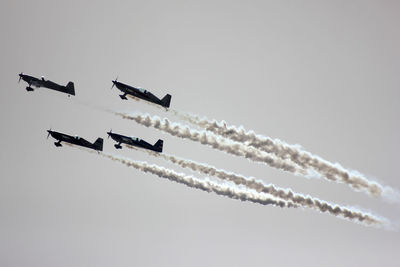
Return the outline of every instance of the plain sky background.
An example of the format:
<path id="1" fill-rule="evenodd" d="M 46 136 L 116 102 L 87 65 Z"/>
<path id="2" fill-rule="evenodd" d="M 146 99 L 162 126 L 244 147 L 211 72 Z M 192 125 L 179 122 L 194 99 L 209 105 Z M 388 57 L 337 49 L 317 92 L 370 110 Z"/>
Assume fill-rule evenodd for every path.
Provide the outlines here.
<path id="1" fill-rule="evenodd" d="M 277 208 L 233 200 L 186 187 L 70 147 L 55 148 L 53 139 L 46 139 L 47 128 L 79 135 L 90 141 L 103 136 L 106 151 L 192 173 L 135 150 L 115 151 L 111 138 L 106 140 L 106 131 L 110 130 L 143 138 L 152 143 L 162 137 L 165 152 L 247 175 L 345 206 L 358 207 L 386 217 L 396 223 L 400 221 L 400 207 L 353 191 L 346 185 L 299 177 L 214 150 L 191 141 L 179 139 L 89 107 L 85 103 L 119 110 L 147 112 L 176 119 L 171 114 L 142 102 L 120 100 L 117 89 L 110 90 L 112 80 L 118 75 L 120 81 L 148 89 L 158 96 L 172 94 L 171 108 L 229 122 L 293 144 L 300 144 L 307 150 L 331 161 L 356 170 L 385 185 L 400 188 L 398 170 L 400 95 L 400 3 L 396 1 L 15 1 L 3 0 L 0 4 L 1 53 L 0 72 L 2 87 L 0 94 L 0 266 L 315 266 L 399 266 L 400 232 L 367 227 L 310 210 Z M 25 83 L 17 84 L 20 71 L 64 84 L 75 81 L 76 97 L 44 89 L 27 92 Z"/>

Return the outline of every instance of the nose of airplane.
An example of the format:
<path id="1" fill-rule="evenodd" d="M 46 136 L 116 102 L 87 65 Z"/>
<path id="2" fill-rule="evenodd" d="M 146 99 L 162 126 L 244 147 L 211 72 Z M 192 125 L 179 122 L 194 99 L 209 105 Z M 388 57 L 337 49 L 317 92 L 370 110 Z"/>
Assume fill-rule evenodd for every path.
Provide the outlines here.
<path id="1" fill-rule="evenodd" d="M 117 83 L 118 77 L 118 75 L 115 80 L 112 80 L 113 84 L 111 88 L 112 89 L 115 85 Z"/>
<path id="2" fill-rule="evenodd" d="M 112 131 L 111 129 L 108 133 L 107 131 L 108 137 L 109 138 L 112 133 Z"/>

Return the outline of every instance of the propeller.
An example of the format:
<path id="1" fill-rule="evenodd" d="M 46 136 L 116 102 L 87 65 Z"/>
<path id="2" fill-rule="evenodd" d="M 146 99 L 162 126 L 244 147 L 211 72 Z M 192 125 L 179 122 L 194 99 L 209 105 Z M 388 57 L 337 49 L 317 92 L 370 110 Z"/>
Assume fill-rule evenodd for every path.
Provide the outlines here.
<path id="1" fill-rule="evenodd" d="M 110 137 L 111 132 L 112 134 L 112 129 L 111 128 L 109 132 L 107 132 L 108 136 L 108 140 Z"/>
<path id="2" fill-rule="evenodd" d="M 115 80 L 111 81 L 113 82 L 113 84 L 111 88 L 112 90 L 113 88 L 114 87 L 116 82 L 117 82 L 118 78 L 118 75 Z"/>
<path id="3" fill-rule="evenodd" d="M 19 75 L 19 81 L 17 82 L 20 82 L 23 75 L 23 73 L 22 71 Z"/>
<path id="4" fill-rule="evenodd" d="M 51 129 L 50 127 L 50 130 L 46 130 L 48 131 L 47 139 L 48 139 L 51 132 L 52 127 Z"/>

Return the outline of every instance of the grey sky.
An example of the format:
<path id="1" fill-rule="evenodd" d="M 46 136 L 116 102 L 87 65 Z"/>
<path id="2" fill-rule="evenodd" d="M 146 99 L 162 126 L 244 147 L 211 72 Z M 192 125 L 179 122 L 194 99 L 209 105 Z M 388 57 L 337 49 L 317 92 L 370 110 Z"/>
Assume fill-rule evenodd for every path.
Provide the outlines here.
<path id="1" fill-rule="evenodd" d="M 120 81 L 146 88 L 158 96 L 172 94 L 171 107 L 244 126 L 257 132 L 295 144 L 330 161 L 339 163 L 385 185 L 400 188 L 398 176 L 399 122 L 400 17 L 400 4 L 396 1 L 244 1 L 4 1 L 0 3 L 1 55 L 0 72 L 3 88 L 0 92 L 0 119 L 2 132 L 0 142 L 0 266 L 257 266 L 273 265 L 342 266 L 397 266 L 399 261 L 400 233 L 367 227 L 310 210 L 285 209 L 242 202 L 188 188 L 69 147 L 56 148 L 46 134 L 48 128 L 82 136 L 91 141 L 111 130 L 144 138 L 150 142 L 164 138 L 164 152 L 217 166 L 343 205 L 361 208 L 399 222 L 399 206 L 355 192 L 344 185 L 316 179 L 305 179 L 211 149 L 190 141 L 179 139 L 89 107 L 85 103 L 126 111 L 140 111 L 176 119 L 170 114 L 141 102 L 120 100 L 117 89 L 110 90 L 112 80 L 118 75 Z M 20 71 L 65 84 L 70 80 L 75 82 L 76 96 L 72 97 L 44 89 L 28 93 L 23 82 L 17 84 Z M 203 176 L 174 166 L 140 151 L 125 149 L 116 151 L 111 140 L 105 139 L 105 151 L 161 165 L 199 177 Z"/>

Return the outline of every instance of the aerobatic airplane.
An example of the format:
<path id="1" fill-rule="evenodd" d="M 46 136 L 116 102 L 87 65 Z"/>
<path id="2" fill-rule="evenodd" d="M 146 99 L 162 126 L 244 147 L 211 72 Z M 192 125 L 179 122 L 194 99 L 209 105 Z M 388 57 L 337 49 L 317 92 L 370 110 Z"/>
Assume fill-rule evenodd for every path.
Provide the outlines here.
<path id="1" fill-rule="evenodd" d="M 70 81 L 66 86 L 60 85 L 49 80 L 45 80 L 43 76 L 42 75 L 41 79 L 21 73 L 19 75 L 19 83 L 21 79 L 28 83 L 28 85 L 26 88 L 27 91 L 33 91 L 35 90 L 31 87 L 33 86 L 38 87 L 36 88 L 43 87 L 61 92 L 68 94 L 68 96 L 73 95 L 75 95 L 75 92 L 74 83 Z"/>
<path id="2" fill-rule="evenodd" d="M 97 138 L 97 139 L 94 143 L 90 143 L 90 142 L 78 136 L 73 136 L 58 132 L 50 130 L 47 130 L 48 134 L 47 139 L 50 135 L 55 139 L 59 141 L 54 143 L 54 144 L 57 148 L 62 146 L 61 142 L 64 142 L 84 147 L 92 149 L 99 151 L 103 151 L 103 139 L 101 138 Z"/>
<path id="3" fill-rule="evenodd" d="M 115 86 L 121 91 L 125 94 L 120 95 L 120 99 L 127 100 L 126 96 L 131 95 L 150 102 L 160 105 L 166 108 L 169 108 L 171 99 L 171 95 L 169 94 L 165 95 L 164 98 L 160 99 L 148 91 L 142 88 L 136 87 L 131 86 L 117 81 L 117 79 L 116 79 L 112 81 L 113 83 L 111 89 Z"/>
<path id="4" fill-rule="evenodd" d="M 163 140 L 159 139 L 154 145 L 152 145 L 143 140 L 136 137 L 131 137 L 120 135 L 121 134 L 112 133 L 112 130 L 109 131 L 111 132 L 107 132 L 108 136 L 110 137 L 118 143 L 114 145 L 116 149 L 120 149 L 122 148 L 121 143 L 146 149 L 161 153 L 163 149 Z"/>

